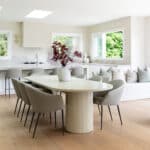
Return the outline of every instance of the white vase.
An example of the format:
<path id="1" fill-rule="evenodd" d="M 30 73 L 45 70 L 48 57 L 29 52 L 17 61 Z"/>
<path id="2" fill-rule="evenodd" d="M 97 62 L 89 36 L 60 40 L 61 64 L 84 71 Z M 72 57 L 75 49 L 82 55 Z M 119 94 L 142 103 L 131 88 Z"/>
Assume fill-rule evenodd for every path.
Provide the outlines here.
<path id="1" fill-rule="evenodd" d="M 69 69 L 65 67 L 61 68 L 59 68 L 58 75 L 59 81 L 63 81 L 66 82 L 71 80 L 71 73 Z"/>

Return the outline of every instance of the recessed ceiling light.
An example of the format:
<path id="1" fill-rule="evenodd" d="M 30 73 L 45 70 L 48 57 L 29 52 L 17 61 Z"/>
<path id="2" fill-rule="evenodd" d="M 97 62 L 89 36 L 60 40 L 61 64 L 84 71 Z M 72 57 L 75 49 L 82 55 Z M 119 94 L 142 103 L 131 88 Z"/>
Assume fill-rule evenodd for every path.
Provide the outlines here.
<path id="1" fill-rule="evenodd" d="M 51 14 L 53 13 L 51 11 L 39 10 L 33 10 L 33 11 L 29 13 L 26 17 L 26 18 L 30 18 L 41 19 L 46 17 Z"/>

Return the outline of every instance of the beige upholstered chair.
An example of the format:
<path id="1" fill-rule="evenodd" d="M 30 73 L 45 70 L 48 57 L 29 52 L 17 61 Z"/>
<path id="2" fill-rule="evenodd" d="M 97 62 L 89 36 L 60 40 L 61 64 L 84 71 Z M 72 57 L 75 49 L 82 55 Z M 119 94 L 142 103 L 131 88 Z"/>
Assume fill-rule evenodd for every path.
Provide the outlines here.
<path id="1" fill-rule="evenodd" d="M 15 107 L 14 114 L 16 114 L 17 108 L 17 107 L 20 99 L 20 105 L 18 111 L 19 113 L 21 108 L 22 102 L 21 95 L 18 87 L 17 80 L 16 79 L 12 79 L 12 82 L 16 93 L 17 99 Z M 18 112 L 17 117 L 19 114 Z"/>
<path id="2" fill-rule="evenodd" d="M 120 119 L 121 125 L 123 124 L 121 115 L 119 105 L 121 97 L 123 93 L 124 87 L 124 81 L 120 80 L 114 80 L 110 82 L 109 83 L 113 85 L 113 90 L 110 91 L 102 97 L 98 95 L 94 95 L 93 102 L 98 105 L 99 112 L 101 116 L 101 128 L 102 130 L 103 114 L 103 105 L 107 105 L 110 106 L 114 105 L 117 106 L 118 112 Z M 100 107 L 99 107 L 101 104 L 101 110 L 100 112 Z M 111 115 L 111 112 L 110 113 Z M 111 116 L 112 118 L 112 115 Z"/>
<path id="3" fill-rule="evenodd" d="M 9 93 L 9 98 L 10 96 L 10 92 L 11 88 L 10 83 L 11 85 L 11 80 L 12 78 L 19 79 L 22 77 L 22 70 L 19 68 L 11 68 L 13 69 L 9 69 L 6 71 L 5 78 L 5 97 L 7 94 L 7 89 Z M 8 86 L 7 88 L 7 84 L 8 82 Z"/>
<path id="4" fill-rule="evenodd" d="M 39 119 L 41 115 L 41 114 L 46 113 L 55 112 L 60 110 L 62 113 L 62 119 L 63 135 L 64 133 L 64 110 L 63 112 L 64 106 L 63 101 L 61 96 L 59 95 L 55 95 L 49 94 L 45 92 L 41 91 L 38 89 L 30 86 L 26 86 L 26 90 L 32 106 L 32 112 L 33 112 L 31 121 L 29 129 L 30 132 L 32 125 L 35 114 L 38 114 L 35 125 L 33 133 L 33 139 L 35 136 L 35 134 Z"/>
<path id="5" fill-rule="evenodd" d="M 30 101 L 25 88 L 26 83 L 23 82 L 18 80 L 17 82 L 19 91 L 21 95 L 21 98 L 24 103 L 23 109 L 22 112 L 20 121 L 22 121 L 23 115 L 24 115 L 24 111 L 26 107 L 27 105 L 28 107 L 25 120 L 24 125 L 25 127 L 27 120 L 28 116 L 30 111 L 31 105 Z"/>
<path id="6" fill-rule="evenodd" d="M 74 67 L 73 69 L 72 67 L 71 75 L 75 77 L 81 78 L 85 78 L 86 76 L 84 69 L 85 68 L 79 67 Z"/>
<path id="7" fill-rule="evenodd" d="M 31 75 L 37 75 L 35 74 L 40 75 L 45 74 L 45 73 L 44 69 L 40 68 L 36 68 L 32 69 L 30 76 Z"/>

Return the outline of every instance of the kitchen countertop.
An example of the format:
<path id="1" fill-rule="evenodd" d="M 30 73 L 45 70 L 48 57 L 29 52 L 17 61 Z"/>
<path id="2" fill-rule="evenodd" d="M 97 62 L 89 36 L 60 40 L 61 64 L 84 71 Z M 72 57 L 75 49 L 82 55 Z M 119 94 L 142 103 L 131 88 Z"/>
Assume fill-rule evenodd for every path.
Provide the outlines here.
<path id="1" fill-rule="evenodd" d="M 0 71 L 4 71 L 12 68 L 21 68 L 23 70 L 30 70 L 34 68 L 38 68 L 36 67 L 40 68 L 47 69 L 53 69 L 59 67 L 60 67 L 60 66 L 52 64 L 44 63 L 46 64 L 38 64 L 38 66 L 35 64 L 0 64 Z M 78 65 L 82 65 L 83 68 L 87 68 L 88 66 L 88 64 L 78 64 Z M 73 67 L 77 65 L 77 64 L 73 64 L 69 65 L 69 67 Z"/>
<path id="2" fill-rule="evenodd" d="M 47 63 L 42 64 L 38 64 L 38 66 L 35 64 L 16 64 L 10 63 L 12 64 L 8 63 L 10 64 L 0 64 L 0 71 L 4 71 L 9 69 L 12 68 L 21 68 L 23 70 L 30 70 L 37 67 L 39 68 L 48 69 L 53 69 L 61 66 L 59 66 L 59 65 Z M 113 66 L 108 64 L 106 65 L 106 64 L 90 63 L 72 63 L 68 65 L 68 67 L 72 67 L 79 66 L 79 65 L 83 67 L 84 68 L 88 68 L 90 66 L 94 66 L 92 65 L 96 66 Z"/>

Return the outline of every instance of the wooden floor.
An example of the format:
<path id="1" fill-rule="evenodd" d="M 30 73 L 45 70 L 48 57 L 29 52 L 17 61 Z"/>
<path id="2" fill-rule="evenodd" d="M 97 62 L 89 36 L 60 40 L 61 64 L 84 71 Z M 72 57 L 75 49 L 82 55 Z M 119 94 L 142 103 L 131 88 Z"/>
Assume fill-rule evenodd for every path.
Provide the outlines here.
<path id="1" fill-rule="evenodd" d="M 127 102 L 123 102 L 121 105 L 121 110 L 124 123 L 123 127 L 120 125 L 119 118 L 117 113 L 117 109 L 114 107 L 112 108 L 113 112 L 114 121 L 111 123 L 107 108 L 107 106 L 104 110 L 104 127 L 102 132 L 99 128 L 99 116 L 98 112 L 97 107 L 95 107 L 94 116 L 94 132 L 87 134 L 75 134 L 65 133 L 65 136 L 63 136 L 60 128 L 61 124 L 59 123 L 59 129 L 55 129 L 53 123 L 51 126 L 49 123 L 48 118 L 42 118 L 40 121 L 39 127 L 37 130 L 36 138 L 32 140 L 32 136 L 28 132 L 28 128 L 23 126 L 23 125 L 16 116 L 13 115 L 13 111 L 16 99 L 14 95 L 10 99 L 0 95 L 0 150 L 150 150 L 150 100 L 146 100 Z M 59 116 L 57 121 L 59 122 Z"/>

